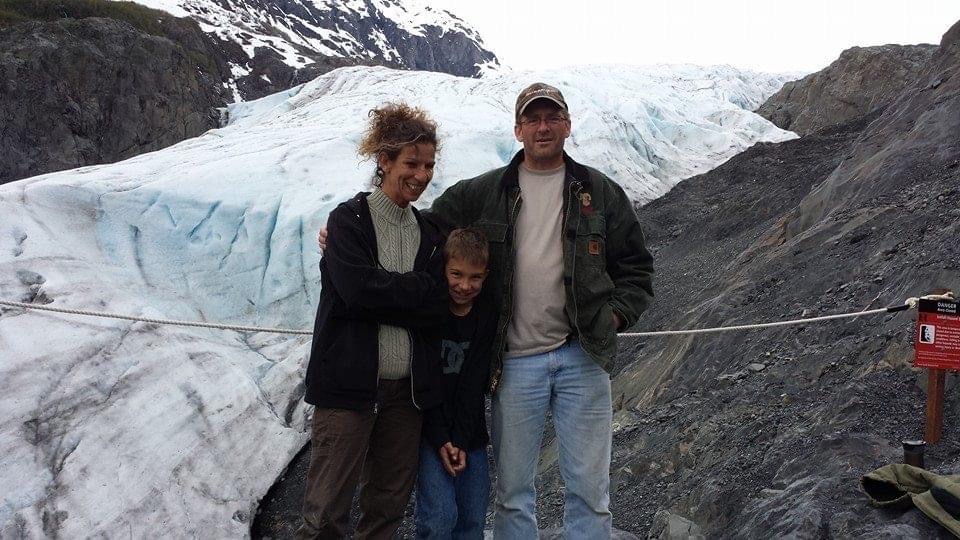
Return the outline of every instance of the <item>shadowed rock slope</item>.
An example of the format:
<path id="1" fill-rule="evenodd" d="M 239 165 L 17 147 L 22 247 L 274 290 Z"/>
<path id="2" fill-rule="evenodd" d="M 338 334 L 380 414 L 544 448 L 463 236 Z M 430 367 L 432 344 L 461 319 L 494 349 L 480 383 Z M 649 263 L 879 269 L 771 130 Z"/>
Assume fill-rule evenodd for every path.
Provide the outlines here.
<path id="1" fill-rule="evenodd" d="M 891 513 L 870 508 L 857 486 L 861 474 L 902 459 L 901 439 L 922 438 L 926 372 L 912 368 L 913 312 L 808 325 L 703 336 L 621 340 L 622 371 L 614 378 L 615 422 L 613 510 L 615 526 L 641 535 L 657 531 L 666 516 L 689 521 L 707 537 L 758 538 L 789 535 L 800 538 L 949 537 L 948 533 L 916 511 Z M 960 22 L 948 31 L 937 50 L 885 108 L 796 140 L 778 144 L 759 144 L 707 174 L 685 180 L 668 194 L 639 210 L 657 261 L 656 301 L 637 326 L 647 330 L 735 325 L 862 310 L 894 304 L 940 287 L 960 289 Z M 950 374 L 947 383 L 944 439 L 927 450 L 927 467 L 943 472 L 960 472 L 960 400 L 956 394 L 957 376 Z M 544 472 L 544 502 L 557 498 L 558 483 L 555 467 Z M 559 522 L 559 507 L 543 512 L 547 524 Z"/>
<path id="2" fill-rule="evenodd" d="M 214 44 L 194 22 L 131 4 L 124 19 L 95 17 L 43 19 L 24 22 L 9 18 L 6 23 L 18 22 L 0 30 L 0 149 L 0 183 L 48 172 L 121 160 L 144 152 L 157 150 L 219 126 L 219 108 L 227 103 L 230 95 L 221 82 L 230 72 Z"/>
<path id="3" fill-rule="evenodd" d="M 780 127 L 804 136 L 827 126 L 849 121 L 889 104 L 906 87 L 913 84 L 937 47 L 933 45 L 916 45 L 910 46 L 886 45 L 873 47 L 853 47 L 841 53 L 840 57 L 826 68 L 796 81 L 786 83 L 782 89 L 768 99 L 756 112 Z"/>

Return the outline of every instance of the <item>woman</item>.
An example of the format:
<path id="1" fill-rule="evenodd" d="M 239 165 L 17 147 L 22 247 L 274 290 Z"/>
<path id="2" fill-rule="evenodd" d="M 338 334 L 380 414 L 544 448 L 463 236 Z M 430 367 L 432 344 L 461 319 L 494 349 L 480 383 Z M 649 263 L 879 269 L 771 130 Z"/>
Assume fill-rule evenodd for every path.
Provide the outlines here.
<path id="1" fill-rule="evenodd" d="M 442 236 L 422 219 L 410 204 L 418 199 L 432 179 L 437 144 L 436 124 L 421 110 L 402 104 L 389 104 L 371 111 L 371 121 L 358 150 L 361 156 L 377 160 L 373 193 L 361 193 L 334 209 L 328 219 L 330 239 L 320 264 L 322 287 L 306 381 L 306 401 L 316 406 L 312 428 L 312 445 L 300 538 L 345 538 L 354 491 L 360 479 L 360 516 L 356 538 L 390 538 L 400 524 L 415 480 L 423 410 L 439 403 L 438 380 L 441 374 L 439 342 L 425 330 L 438 324 L 446 315 L 448 301 L 443 273 Z"/>

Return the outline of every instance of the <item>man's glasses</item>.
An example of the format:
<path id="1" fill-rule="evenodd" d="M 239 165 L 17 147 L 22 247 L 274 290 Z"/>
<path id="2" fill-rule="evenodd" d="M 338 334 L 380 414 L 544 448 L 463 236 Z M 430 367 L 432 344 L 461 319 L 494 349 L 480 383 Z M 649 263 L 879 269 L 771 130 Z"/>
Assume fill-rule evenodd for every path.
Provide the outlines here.
<path id="1" fill-rule="evenodd" d="M 568 120 L 566 117 L 558 115 L 550 115 L 552 116 L 540 117 L 524 117 L 520 119 L 519 124 L 524 127 L 538 127 L 542 122 L 546 123 L 548 127 L 555 127 Z"/>

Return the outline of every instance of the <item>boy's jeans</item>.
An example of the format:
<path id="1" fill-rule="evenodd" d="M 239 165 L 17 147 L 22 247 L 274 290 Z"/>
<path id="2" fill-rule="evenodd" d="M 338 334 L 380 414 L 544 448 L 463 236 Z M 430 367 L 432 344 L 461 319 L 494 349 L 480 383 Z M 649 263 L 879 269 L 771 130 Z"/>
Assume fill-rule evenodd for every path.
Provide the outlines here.
<path id="1" fill-rule="evenodd" d="M 586 355 L 578 341 L 574 340 L 553 351 L 543 354 L 505 359 L 501 384 L 494 395 L 492 403 L 492 443 L 498 472 L 494 538 L 504 540 L 537 538 L 535 478 L 547 410 L 552 411 L 559 451 L 559 469 L 565 485 L 564 506 L 565 538 L 611 538 L 612 519 L 609 509 L 609 475 L 612 435 L 612 407 L 609 375 Z"/>
<path id="2" fill-rule="evenodd" d="M 482 448 L 467 452 L 467 467 L 455 478 L 449 475 L 443 467 L 436 449 L 423 440 L 420 449 L 420 458 L 415 515 L 416 537 L 420 539 L 482 539 L 488 502 L 490 485 L 486 449 Z"/>

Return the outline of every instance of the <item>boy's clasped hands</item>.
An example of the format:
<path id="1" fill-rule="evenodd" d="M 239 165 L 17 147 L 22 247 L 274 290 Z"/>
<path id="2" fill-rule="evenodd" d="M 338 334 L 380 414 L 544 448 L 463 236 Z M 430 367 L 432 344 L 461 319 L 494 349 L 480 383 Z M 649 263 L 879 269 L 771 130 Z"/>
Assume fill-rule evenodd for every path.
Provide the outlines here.
<path id="1" fill-rule="evenodd" d="M 451 442 L 446 442 L 439 450 L 440 458 L 444 468 L 450 475 L 455 477 L 466 468 L 466 452 L 454 446 Z"/>

